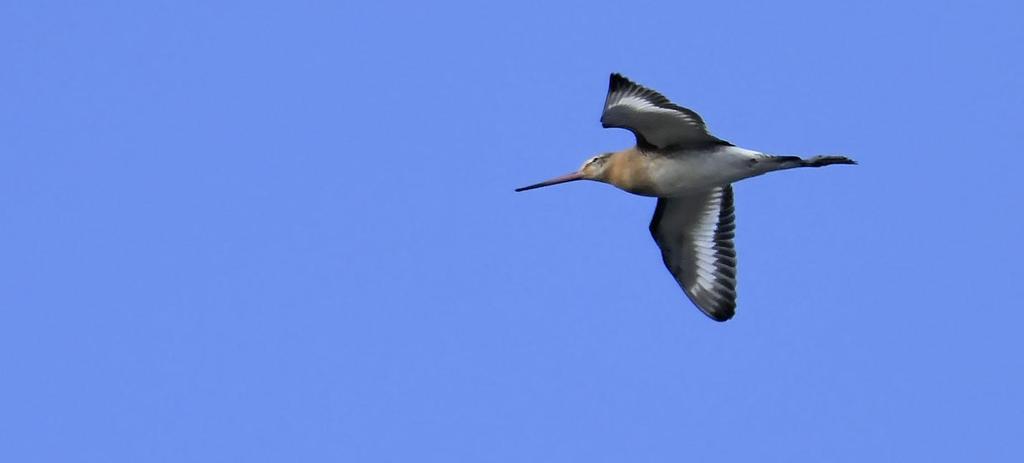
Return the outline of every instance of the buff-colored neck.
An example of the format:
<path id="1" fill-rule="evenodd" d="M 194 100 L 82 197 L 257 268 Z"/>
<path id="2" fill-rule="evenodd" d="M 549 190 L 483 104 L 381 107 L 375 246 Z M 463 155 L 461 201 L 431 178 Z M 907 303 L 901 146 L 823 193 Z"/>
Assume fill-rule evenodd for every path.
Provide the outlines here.
<path id="1" fill-rule="evenodd" d="M 635 146 L 612 154 L 600 180 L 606 182 L 626 191 L 636 194 L 650 196 L 655 196 L 655 189 L 650 172 L 650 157 L 640 152 Z"/>

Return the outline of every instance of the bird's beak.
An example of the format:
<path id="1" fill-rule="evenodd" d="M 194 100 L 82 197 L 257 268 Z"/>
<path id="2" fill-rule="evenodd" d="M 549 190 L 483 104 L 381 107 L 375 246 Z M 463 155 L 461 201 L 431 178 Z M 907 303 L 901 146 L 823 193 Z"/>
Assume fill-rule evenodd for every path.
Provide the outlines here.
<path id="1" fill-rule="evenodd" d="M 516 189 L 515 191 L 519 192 L 538 188 L 548 186 L 584 179 L 582 172 L 574 172 L 568 174 L 550 179 L 536 184 Z"/>

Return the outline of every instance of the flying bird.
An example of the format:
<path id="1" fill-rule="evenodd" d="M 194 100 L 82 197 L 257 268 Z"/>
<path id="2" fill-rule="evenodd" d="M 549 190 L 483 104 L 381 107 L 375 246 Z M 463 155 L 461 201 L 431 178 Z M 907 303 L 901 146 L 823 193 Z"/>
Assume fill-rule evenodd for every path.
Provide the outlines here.
<path id="1" fill-rule="evenodd" d="M 856 164 L 855 160 L 842 156 L 817 156 L 806 158 L 768 154 L 736 146 L 711 134 L 701 116 L 692 110 L 675 104 L 661 94 L 614 73 L 611 77 L 601 121 L 604 128 L 625 128 L 635 134 L 636 146 L 619 151 L 600 154 L 585 161 L 578 171 L 515 190 L 522 191 L 579 180 L 591 180 L 610 184 L 630 193 L 659 198 L 648 229 L 661 251 L 663 262 L 688 298 L 708 317 L 721 322 L 734 317 L 736 305 L 736 254 L 734 244 L 735 221 L 732 182 L 775 171 L 803 167 L 820 167 L 835 164 Z"/>

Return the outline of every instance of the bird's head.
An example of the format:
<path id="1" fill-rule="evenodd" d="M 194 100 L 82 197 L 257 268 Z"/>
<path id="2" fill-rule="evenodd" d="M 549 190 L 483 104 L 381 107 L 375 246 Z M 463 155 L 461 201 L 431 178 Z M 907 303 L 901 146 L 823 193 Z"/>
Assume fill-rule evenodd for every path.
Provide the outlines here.
<path id="1" fill-rule="evenodd" d="M 605 181 L 607 177 L 607 168 L 609 165 L 608 161 L 613 153 L 604 153 L 587 159 L 582 165 L 578 171 L 557 177 L 532 185 L 516 189 L 517 192 L 579 180 L 586 180 Z"/>
<path id="2" fill-rule="evenodd" d="M 606 170 L 609 165 L 608 161 L 613 153 L 604 153 L 590 158 L 585 161 L 580 168 L 579 171 L 585 179 L 603 181 L 606 177 Z"/>

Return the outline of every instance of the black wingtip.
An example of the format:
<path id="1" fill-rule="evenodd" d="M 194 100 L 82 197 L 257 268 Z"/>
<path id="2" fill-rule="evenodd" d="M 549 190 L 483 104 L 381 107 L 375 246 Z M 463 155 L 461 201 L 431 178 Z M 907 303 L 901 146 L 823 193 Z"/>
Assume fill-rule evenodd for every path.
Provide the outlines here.
<path id="1" fill-rule="evenodd" d="M 720 323 L 725 322 L 733 318 L 735 314 L 735 308 L 724 307 L 719 309 L 714 312 L 704 312 L 708 317 L 715 321 Z"/>
<path id="2" fill-rule="evenodd" d="M 632 81 L 622 75 L 622 74 L 615 72 L 610 75 L 609 82 L 609 90 L 614 91 L 619 89 L 625 86 L 633 85 Z"/>

